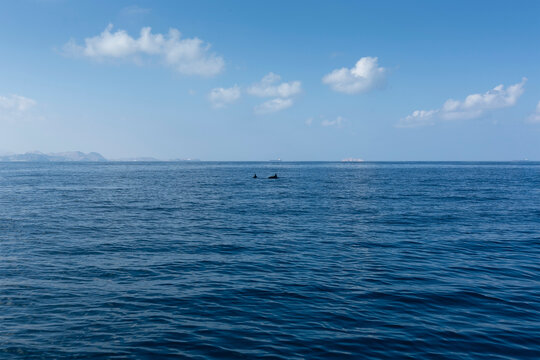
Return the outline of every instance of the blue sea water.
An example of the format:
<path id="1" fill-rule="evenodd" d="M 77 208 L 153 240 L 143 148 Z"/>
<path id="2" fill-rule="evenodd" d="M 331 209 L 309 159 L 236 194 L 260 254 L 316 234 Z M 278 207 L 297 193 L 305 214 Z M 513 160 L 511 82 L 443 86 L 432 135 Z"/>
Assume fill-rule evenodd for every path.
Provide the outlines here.
<path id="1" fill-rule="evenodd" d="M 293 359 L 540 359 L 540 163 L 0 163 L 0 359 L 96 358 Z M 277 171 L 279 180 L 265 179 Z"/>

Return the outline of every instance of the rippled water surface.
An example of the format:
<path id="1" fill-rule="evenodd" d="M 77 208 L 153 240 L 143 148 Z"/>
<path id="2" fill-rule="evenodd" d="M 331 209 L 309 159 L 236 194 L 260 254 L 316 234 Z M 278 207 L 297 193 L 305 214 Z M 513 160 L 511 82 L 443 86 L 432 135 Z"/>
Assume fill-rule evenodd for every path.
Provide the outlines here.
<path id="1" fill-rule="evenodd" d="M 0 358 L 226 358 L 312 359 L 316 358 L 515 359 L 540 359 L 540 163 L 235 163 L 0 163 Z M 277 171 L 279 180 L 265 179 Z"/>

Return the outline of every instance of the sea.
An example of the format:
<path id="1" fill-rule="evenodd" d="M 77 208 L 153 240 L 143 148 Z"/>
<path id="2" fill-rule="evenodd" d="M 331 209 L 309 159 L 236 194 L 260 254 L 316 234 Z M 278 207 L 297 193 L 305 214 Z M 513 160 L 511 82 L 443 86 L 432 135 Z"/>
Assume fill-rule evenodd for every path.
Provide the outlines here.
<path id="1" fill-rule="evenodd" d="M 288 162 L 167 162 L 42 163 L 0 162 L 0 359 L 508 359 L 540 359 L 540 162 L 400 162 L 396 163 Z M 276 173 L 279 179 L 267 179 Z"/>

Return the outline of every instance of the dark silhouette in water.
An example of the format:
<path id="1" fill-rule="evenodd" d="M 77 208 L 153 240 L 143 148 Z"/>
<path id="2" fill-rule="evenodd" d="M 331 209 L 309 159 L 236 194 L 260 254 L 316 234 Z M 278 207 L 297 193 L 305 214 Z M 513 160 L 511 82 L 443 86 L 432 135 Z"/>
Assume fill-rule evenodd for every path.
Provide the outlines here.
<path id="1" fill-rule="evenodd" d="M 277 173 L 272 176 L 268 177 L 268 179 L 278 179 Z"/>
<path id="2" fill-rule="evenodd" d="M 257 175 L 255 173 L 253 177 L 255 180 L 257 177 Z"/>

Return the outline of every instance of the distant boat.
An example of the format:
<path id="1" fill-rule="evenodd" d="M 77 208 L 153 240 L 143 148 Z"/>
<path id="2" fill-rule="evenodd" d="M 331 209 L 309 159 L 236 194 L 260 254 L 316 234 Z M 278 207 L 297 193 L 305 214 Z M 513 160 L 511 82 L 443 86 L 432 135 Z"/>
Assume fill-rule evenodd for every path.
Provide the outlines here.
<path id="1" fill-rule="evenodd" d="M 364 162 L 364 160 L 359 158 L 346 158 L 340 161 L 344 162 Z"/>
<path id="2" fill-rule="evenodd" d="M 279 157 L 278 159 L 270 160 L 268 161 L 271 162 L 281 162 L 282 161 Z"/>

